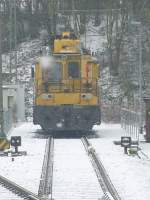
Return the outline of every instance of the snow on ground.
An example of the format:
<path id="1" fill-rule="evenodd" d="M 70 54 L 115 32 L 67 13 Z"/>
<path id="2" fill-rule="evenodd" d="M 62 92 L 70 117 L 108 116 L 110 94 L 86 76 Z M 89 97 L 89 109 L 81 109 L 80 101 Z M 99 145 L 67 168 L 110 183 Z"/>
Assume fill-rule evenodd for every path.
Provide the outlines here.
<path id="1" fill-rule="evenodd" d="M 131 156 L 125 155 L 122 147 L 113 144 L 113 140 L 119 140 L 124 133 L 119 124 L 103 124 L 96 127 L 97 133 L 99 137 L 90 139 L 105 167 L 111 179 L 122 199 L 123 200 L 148 200 L 150 196 L 150 175 L 149 171 L 150 167 L 150 159 L 143 156 L 141 159 L 136 156 Z M 80 139 L 56 139 L 54 142 L 54 175 L 53 179 L 54 183 L 53 190 L 53 195 L 55 199 L 63 199 L 68 200 L 75 199 L 73 200 L 86 199 L 91 200 L 100 198 L 102 194 L 98 194 L 99 185 L 96 180 L 96 175 L 95 175 L 90 162 L 82 146 Z M 27 156 L 20 157 L 16 157 L 14 162 L 12 162 L 11 157 L 0 157 L 0 174 L 35 193 L 37 193 L 39 185 L 45 147 L 45 139 L 41 139 L 39 134 L 40 130 L 39 126 L 35 126 L 31 123 L 24 123 L 13 129 L 10 135 L 22 135 L 22 149 L 27 151 Z M 150 144 L 146 143 L 141 143 L 142 150 L 150 157 Z M 3 188 L 0 187 L 0 192 L 5 196 L 5 192 Z M 5 200 L 7 198 L 0 198 L 0 199 Z M 8 191 L 6 195 L 10 195 Z"/>
<path id="2" fill-rule="evenodd" d="M 39 192 L 38 191 L 39 184 L 42 168 L 44 152 L 45 152 L 45 144 L 46 140 L 44 139 L 36 138 L 36 133 L 35 133 L 39 127 L 35 126 L 31 123 L 25 123 L 14 129 L 12 131 L 9 137 L 13 135 L 20 136 L 18 135 L 22 136 L 22 147 L 18 149 L 21 150 L 27 151 L 27 156 L 14 157 L 16 158 L 13 162 L 11 157 L 0 157 L 0 163 L 1 161 L 0 170 L 0 174 L 31 191 L 35 193 Z"/>
<path id="3" fill-rule="evenodd" d="M 80 139 L 56 139 L 54 142 L 54 164 L 53 185 L 53 198 L 59 200 L 96 200 L 101 198 L 103 194 L 102 192 L 95 173 L 87 154 Z"/>
<path id="4" fill-rule="evenodd" d="M 41 129 L 39 125 L 33 125 L 33 123 L 31 122 L 27 122 L 29 123 L 23 123 L 17 124 L 19 125 L 15 128 L 11 129 L 10 133 L 9 131 L 9 137 L 8 135 L 9 139 L 11 136 L 20 136 L 24 139 L 32 139 L 32 138 L 37 136 L 38 131 L 42 130 Z"/>
<path id="5" fill-rule="evenodd" d="M 97 152 L 105 167 L 112 181 L 123 200 L 146 200 L 150 199 L 150 189 L 149 191 L 150 185 L 150 160 L 149 160 L 145 157 L 146 158 L 139 159 L 136 155 L 135 157 L 131 156 L 125 155 L 122 147 L 114 145 L 113 142 L 115 140 L 119 140 L 122 135 L 124 135 L 124 130 L 121 129 L 120 125 L 110 124 L 103 124 L 99 127 L 96 127 L 100 138 L 96 139 L 92 139 L 90 140 L 96 149 L 96 153 Z M 150 156 L 150 144 L 142 143 L 141 145 L 143 152 Z"/>

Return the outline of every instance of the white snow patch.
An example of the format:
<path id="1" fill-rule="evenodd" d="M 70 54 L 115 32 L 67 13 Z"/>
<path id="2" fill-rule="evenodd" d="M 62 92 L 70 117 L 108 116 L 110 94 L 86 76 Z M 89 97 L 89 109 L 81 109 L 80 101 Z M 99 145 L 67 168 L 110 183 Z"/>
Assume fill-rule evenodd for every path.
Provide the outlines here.
<path id="1" fill-rule="evenodd" d="M 96 176 L 95 172 L 85 151 L 83 145 L 80 140 L 81 139 L 58 139 L 60 140 L 55 140 L 54 147 L 55 147 L 54 162 L 54 173 L 53 184 L 54 182 L 53 189 L 53 198 L 59 200 L 96 200 L 102 197 L 103 193 L 102 192 Z"/>
<path id="2" fill-rule="evenodd" d="M 12 131 L 9 137 L 13 135 L 14 136 L 22 136 L 22 146 L 18 149 L 20 150 L 27 151 L 27 156 L 14 157 L 14 161 L 13 162 L 11 157 L 1 157 L 0 174 L 20 185 L 33 192 L 36 193 L 38 192 L 39 183 L 42 169 L 43 160 L 45 149 L 45 144 L 46 140 L 44 139 L 34 138 L 34 137 L 36 133 L 33 133 L 40 127 L 36 126 L 35 126 L 31 123 L 24 123 Z"/>
<path id="3" fill-rule="evenodd" d="M 114 145 L 113 142 L 115 140 L 120 140 L 121 136 L 125 133 L 121 128 L 119 124 L 102 124 L 101 126 L 97 126 L 96 128 L 98 132 L 98 134 L 100 138 L 96 139 L 91 139 L 91 142 L 95 148 L 107 171 L 111 179 L 122 199 L 127 200 L 148 200 L 150 196 L 150 175 L 149 171 L 150 167 L 150 162 L 146 159 L 140 159 L 136 156 L 134 157 L 125 155 L 122 147 Z M 150 144 L 142 144 L 141 146 L 143 147 L 143 151 L 150 154 Z"/>

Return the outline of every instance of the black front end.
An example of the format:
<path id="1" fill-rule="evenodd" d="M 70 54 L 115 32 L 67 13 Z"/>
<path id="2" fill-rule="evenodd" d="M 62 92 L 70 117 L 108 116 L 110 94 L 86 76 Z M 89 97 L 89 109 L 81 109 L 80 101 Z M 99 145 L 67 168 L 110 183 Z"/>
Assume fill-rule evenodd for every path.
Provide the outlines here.
<path id="1" fill-rule="evenodd" d="M 33 111 L 33 120 L 34 124 L 39 124 L 46 132 L 59 131 L 88 131 L 92 130 L 93 125 L 98 124 L 100 124 L 101 120 L 100 106 L 87 106 L 67 105 L 62 105 L 60 106 L 34 106 Z"/>

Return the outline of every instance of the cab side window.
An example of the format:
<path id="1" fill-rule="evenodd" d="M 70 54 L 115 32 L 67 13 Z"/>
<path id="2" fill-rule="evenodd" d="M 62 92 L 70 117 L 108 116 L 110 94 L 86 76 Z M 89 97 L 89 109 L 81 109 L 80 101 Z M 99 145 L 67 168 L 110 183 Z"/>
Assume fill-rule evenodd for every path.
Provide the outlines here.
<path id="1" fill-rule="evenodd" d="M 71 78 L 79 78 L 80 77 L 79 64 L 78 62 L 69 62 L 68 65 L 68 77 Z"/>

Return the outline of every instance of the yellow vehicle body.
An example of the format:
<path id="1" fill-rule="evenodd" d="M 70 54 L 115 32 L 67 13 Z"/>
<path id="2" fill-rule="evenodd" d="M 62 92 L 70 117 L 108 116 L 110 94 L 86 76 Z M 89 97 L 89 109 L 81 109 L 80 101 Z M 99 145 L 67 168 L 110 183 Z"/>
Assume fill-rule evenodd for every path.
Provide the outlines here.
<path id="1" fill-rule="evenodd" d="M 83 129 L 89 130 L 95 123 L 100 122 L 100 102 L 98 81 L 99 79 L 99 66 L 97 60 L 90 55 L 84 54 L 75 46 L 81 42 L 77 39 L 69 39 L 69 33 L 65 32 L 61 39 L 56 39 L 54 42 L 54 51 L 52 56 L 48 56 L 39 58 L 36 64 L 35 69 L 35 97 L 33 119 L 35 124 L 39 124 L 46 130 L 85 130 Z M 63 47 L 65 45 L 69 45 L 68 49 Z M 88 128 L 87 123 L 90 124 Z"/>
<path id="2" fill-rule="evenodd" d="M 57 61 L 62 64 L 62 77 L 61 82 L 56 83 L 51 82 L 51 84 L 49 84 L 47 92 L 44 91 L 44 81 L 42 78 L 42 70 L 40 66 L 40 62 L 36 64 L 35 80 L 36 86 L 36 93 L 35 104 L 38 105 L 56 105 L 67 104 L 88 105 L 97 105 L 99 102 L 99 97 L 97 93 L 97 81 L 98 67 L 97 63 L 93 62 L 92 65 L 92 77 L 87 78 L 85 74 L 85 66 L 87 62 L 91 63 L 92 62 L 90 58 L 92 58 L 90 56 L 86 56 L 76 55 L 70 57 L 70 55 L 69 55 L 62 61 Z M 68 60 L 69 58 L 69 62 L 73 62 L 73 61 L 81 63 L 80 68 L 81 73 L 81 77 L 77 79 L 73 79 L 69 77 L 68 76 L 68 70 L 67 68 Z M 83 94 L 91 94 L 91 98 L 83 98 Z M 47 95 L 51 95 L 50 99 Z M 88 83 L 88 88 L 87 86 Z"/>
<path id="3" fill-rule="evenodd" d="M 73 34 L 72 37 L 70 32 L 65 32 L 63 33 L 62 33 L 61 37 L 58 38 L 54 40 L 54 52 L 55 54 L 60 53 L 80 53 L 80 41 L 77 37 L 76 38 Z"/>

